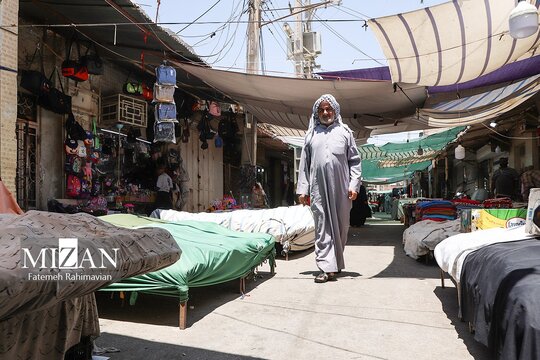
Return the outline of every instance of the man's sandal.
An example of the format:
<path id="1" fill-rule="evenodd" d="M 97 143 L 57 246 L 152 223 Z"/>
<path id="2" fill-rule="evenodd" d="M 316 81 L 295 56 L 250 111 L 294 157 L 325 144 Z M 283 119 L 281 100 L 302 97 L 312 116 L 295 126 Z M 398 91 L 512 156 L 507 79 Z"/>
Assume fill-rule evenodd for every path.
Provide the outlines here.
<path id="1" fill-rule="evenodd" d="M 328 281 L 334 281 L 336 280 L 335 275 L 334 273 L 328 273 L 322 272 L 314 278 L 315 283 L 324 283 Z"/>

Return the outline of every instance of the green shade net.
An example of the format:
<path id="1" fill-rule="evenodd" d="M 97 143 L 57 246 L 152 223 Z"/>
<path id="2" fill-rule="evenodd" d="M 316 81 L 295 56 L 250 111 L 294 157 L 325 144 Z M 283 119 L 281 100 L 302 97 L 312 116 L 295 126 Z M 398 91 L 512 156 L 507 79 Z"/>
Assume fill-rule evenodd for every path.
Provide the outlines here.
<path id="1" fill-rule="evenodd" d="M 182 251 L 181 258 L 174 264 L 161 270 L 125 279 L 106 287 L 101 291 L 127 291 L 138 292 L 179 297 L 181 302 L 187 301 L 189 288 L 207 286 L 225 282 L 246 276 L 249 272 L 267 259 L 274 265 L 275 255 L 274 236 L 263 233 L 247 233 L 233 231 L 214 223 L 188 220 L 179 222 L 168 222 L 156 219 L 124 214 L 101 216 L 100 219 L 117 226 L 130 228 L 141 227 L 157 227 L 169 231 L 178 244 Z"/>
<path id="2" fill-rule="evenodd" d="M 361 164 L 362 168 L 362 181 L 371 184 L 389 184 L 398 182 L 411 177 L 415 171 L 421 171 L 427 168 L 431 163 L 431 161 L 425 161 L 404 166 L 392 167 L 379 168 L 379 160 L 363 160 Z"/>
<path id="3" fill-rule="evenodd" d="M 423 171 L 431 164 L 431 160 L 436 158 L 440 153 L 464 131 L 467 127 L 457 127 L 416 140 L 403 143 L 390 143 L 380 146 L 376 146 L 372 144 L 363 145 L 358 148 L 362 158 L 362 181 L 371 184 L 390 184 L 410 178 L 415 171 Z M 420 146 L 423 151 L 423 155 L 418 155 L 418 150 Z"/>

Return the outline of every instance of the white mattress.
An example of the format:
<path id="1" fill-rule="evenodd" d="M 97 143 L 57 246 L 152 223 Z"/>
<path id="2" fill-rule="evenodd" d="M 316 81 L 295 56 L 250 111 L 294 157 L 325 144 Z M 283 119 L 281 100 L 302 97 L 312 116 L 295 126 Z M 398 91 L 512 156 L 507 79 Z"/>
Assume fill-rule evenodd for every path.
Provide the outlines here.
<path id="1" fill-rule="evenodd" d="M 458 283 L 460 282 L 460 277 L 463 263 L 467 255 L 472 252 L 485 246 L 495 243 L 514 241 L 535 237 L 525 233 L 524 225 L 518 227 L 509 229 L 501 228 L 496 228 L 485 230 L 481 230 L 468 233 L 462 233 L 448 238 L 440 243 L 435 247 L 434 254 L 438 264 L 442 270 L 446 272 Z"/>
<path id="2" fill-rule="evenodd" d="M 421 256 L 428 254 L 432 250 L 441 242 L 447 238 L 458 234 L 460 230 L 460 219 L 456 220 L 439 222 L 441 221 L 424 220 L 417 222 L 406 229 L 403 234 L 404 252 L 410 257 L 417 259 Z"/>
<path id="3" fill-rule="evenodd" d="M 275 237 L 275 241 L 282 244 L 284 252 L 301 250 L 306 249 L 314 245 L 315 237 L 315 227 L 312 212 L 308 206 L 296 205 L 297 206 L 281 207 L 269 209 L 245 209 L 223 212 L 201 213 L 193 213 L 171 210 L 161 210 L 155 212 L 151 215 L 167 221 L 195 220 L 212 222 L 217 223 L 232 230 L 247 232 L 262 232 L 271 234 Z"/>

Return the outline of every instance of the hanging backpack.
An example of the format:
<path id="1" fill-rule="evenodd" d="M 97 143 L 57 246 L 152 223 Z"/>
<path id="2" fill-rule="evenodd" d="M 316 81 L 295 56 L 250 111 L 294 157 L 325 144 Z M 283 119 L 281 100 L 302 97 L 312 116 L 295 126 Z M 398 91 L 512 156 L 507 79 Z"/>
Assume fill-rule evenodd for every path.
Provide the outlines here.
<path id="1" fill-rule="evenodd" d="M 159 142 L 163 142 L 176 143 L 175 130 L 175 122 L 169 121 L 156 121 L 154 125 L 154 143 Z"/>
<path id="2" fill-rule="evenodd" d="M 156 82 L 161 85 L 176 85 L 176 70 L 172 67 L 165 64 L 163 64 L 155 68 L 156 78 Z"/>
<path id="3" fill-rule="evenodd" d="M 81 182 L 79 178 L 75 175 L 70 173 L 67 177 L 66 194 L 68 197 L 73 198 L 78 198 L 81 192 Z"/>
<path id="4" fill-rule="evenodd" d="M 64 169 L 66 173 L 72 174 L 76 174 L 77 175 L 81 173 L 82 167 L 82 160 L 79 156 L 75 155 L 67 155 L 66 158 Z"/>
<path id="5" fill-rule="evenodd" d="M 167 120 L 172 121 L 177 121 L 176 119 L 177 115 L 176 110 L 176 105 L 173 103 L 157 103 L 155 107 L 155 115 L 156 121 L 163 121 Z"/>
<path id="6" fill-rule="evenodd" d="M 215 101 L 209 101 L 208 106 L 208 110 L 210 114 L 211 115 L 217 117 L 221 116 L 221 106 Z"/>
<path id="7" fill-rule="evenodd" d="M 174 94 L 176 86 L 172 85 L 161 85 L 157 83 L 154 84 L 153 96 L 153 100 L 156 102 L 161 102 L 174 103 Z"/>
<path id="8" fill-rule="evenodd" d="M 82 140 L 86 139 L 86 132 L 82 126 L 76 121 L 74 116 L 73 113 L 69 113 L 67 117 L 65 127 L 66 125 L 66 132 L 69 138 L 69 139 L 76 140 Z"/>

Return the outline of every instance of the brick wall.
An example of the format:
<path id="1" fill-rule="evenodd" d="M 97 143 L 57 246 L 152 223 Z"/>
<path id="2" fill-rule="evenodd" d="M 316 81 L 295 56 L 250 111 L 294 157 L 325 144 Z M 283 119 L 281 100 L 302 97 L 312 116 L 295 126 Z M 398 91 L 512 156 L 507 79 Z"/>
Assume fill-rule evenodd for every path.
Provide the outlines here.
<path id="1" fill-rule="evenodd" d="M 15 193 L 16 162 L 17 156 L 16 149 L 15 130 L 17 107 L 17 73 L 3 68 L 0 72 L 0 176 L 5 184 L 12 193 Z M 17 50 L 18 44 L 17 31 L 17 27 L 0 30 L 0 63 L 3 67 L 17 71 Z M 0 24 L 18 24 L 18 0 L 4 0 L 0 2 Z"/>

